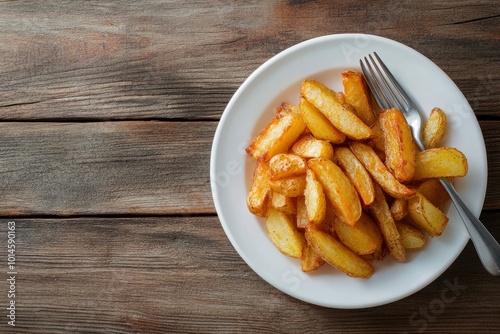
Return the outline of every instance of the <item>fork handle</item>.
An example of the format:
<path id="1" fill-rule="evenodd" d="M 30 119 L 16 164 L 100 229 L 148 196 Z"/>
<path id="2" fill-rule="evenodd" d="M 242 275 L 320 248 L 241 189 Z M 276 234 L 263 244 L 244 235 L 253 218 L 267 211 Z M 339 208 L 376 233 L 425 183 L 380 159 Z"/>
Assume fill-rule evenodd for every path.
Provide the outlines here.
<path id="1" fill-rule="evenodd" d="M 463 220 L 468 231 L 474 246 L 485 269 L 491 274 L 496 276 L 500 275 L 500 245 L 474 214 L 470 210 L 461 198 L 451 183 L 445 179 L 440 179 L 440 182 L 449 194 L 454 204 Z"/>

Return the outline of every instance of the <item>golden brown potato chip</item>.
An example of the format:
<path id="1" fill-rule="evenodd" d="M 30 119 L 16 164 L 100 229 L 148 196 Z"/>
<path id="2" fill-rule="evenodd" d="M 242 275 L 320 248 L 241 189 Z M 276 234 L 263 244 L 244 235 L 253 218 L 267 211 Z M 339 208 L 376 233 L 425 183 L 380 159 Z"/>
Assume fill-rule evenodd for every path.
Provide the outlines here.
<path id="1" fill-rule="evenodd" d="M 350 225 L 354 225 L 361 215 L 361 203 L 356 190 L 349 179 L 335 163 L 326 159 L 317 158 L 309 160 L 308 165 L 322 185 L 326 196 L 333 207 L 338 218 L 343 222 Z"/>
<path id="2" fill-rule="evenodd" d="M 247 196 L 247 206 L 250 212 L 258 216 L 263 217 L 266 215 L 268 200 L 270 196 L 271 190 L 268 180 L 268 166 L 265 162 L 261 161 L 257 161 L 256 166 L 254 170 L 252 182 L 249 192 Z"/>
<path id="3" fill-rule="evenodd" d="M 304 97 L 322 113 L 334 126 L 348 137 L 356 139 L 366 139 L 372 137 L 373 133 L 369 126 L 368 126 L 353 113 L 345 108 L 342 104 L 338 102 L 335 93 L 322 84 L 312 79 L 308 79 L 303 82 L 301 89 L 301 95 Z"/>
<path id="4" fill-rule="evenodd" d="M 307 163 L 305 159 L 297 155 L 293 154 L 282 153 L 274 156 L 269 160 L 269 179 L 273 181 L 294 176 L 297 176 L 305 174 L 307 169 Z"/>
<path id="5" fill-rule="evenodd" d="M 371 106 L 371 96 L 363 75 L 359 71 L 351 70 L 342 71 L 342 81 L 344 89 L 346 103 L 347 103 L 353 106 L 358 117 L 366 124 L 370 126 L 375 122 L 375 116 Z"/>
<path id="6" fill-rule="evenodd" d="M 363 165 L 349 148 L 345 147 L 338 147 L 335 152 L 335 156 L 338 164 L 349 178 L 352 182 L 362 200 L 364 205 L 367 206 L 373 202 L 375 195 L 372 179 L 371 179 L 370 175 Z"/>
<path id="7" fill-rule="evenodd" d="M 350 250 L 343 244 L 328 233 L 318 230 L 309 226 L 306 229 L 305 236 L 307 241 L 321 258 L 331 265 L 348 275 L 352 277 L 367 278 L 371 276 L 374 270 L 373 266 Z"/>
<path id="8" fill-rule="evenodd" d="M 303 234 L 298 231 L 290 216 L 281 211 L 275 209 L 269 206 L 266 217 L 266 227 L 270 238 L 273 243 L 283 254 L 296 258 L 301 258 L 303 249 L 305 244 L 305 240 Z"/>
<path id="9" fill-rule="evenodd" d="M 409 188 L 398 181 L 395 177 L 387 168 L 372 148 L 360 142 L 351 142 L 350 147 L 352 151 L 377 183 L 390 195 L 396 198 L 407 198 L 415 194 L 415 190 Z"/>
<path id="10" fill-rule="evenodd" d="M 299 113 L 288 111 L 279 111 L 276 115 L 259 135 L 254 140 L 247 148 L 246 152 L 256 159 L 268 160 L 278 153 L 285 153 L 302 133 L 306 127 L 301 115 Z"/>
<path id="11" fill-rule="evenodd" d="M 268 180 L 270 186 L 273 191 L 277 192 L 289 197 L 295 197 L 303 195 L 305 189 L 306 183 L 305 175 L 296 176 L 277 180 Z"/>
<path id="12" fill-rule="evenodd" d="M 432 237 L 441 235 L 445 228 L 448 222 L 448 218 L 440 209 L 435 206 L 420 193 L 417 192 L 417 194 L 408 200 L 408 207 L 409 215 L 414 223 L 423 229 Z"/>
<path id="13" fill-rule="evenodd" d="M 323 221 L 325 217 L 326 211 L 326 200 L 322 185 L 317 179 L 313 171 L 308 168 L 306 176 L 306 187 L 304 193 L 307 216 L 308 222 L 316 225 L 320 225 Z"/>
<path id="14" fill-rule="evenodd" d="M 406 251 L 402 244 L 401 238 L 396 226 L 388 205 L 384 194 L 379 185 L 375 185 L 375 194 L 376 192 L 375 200 L 369 209 L 372 216 L 377 223 L 389 252 L 396 261 L 406 261 Z"/>
<path id="15" fill-rule="evenodd" d="M 296 214 L 297 228 L 302 229 L 303 229 L 307 226 L 308 222 L 307 213 L 305 203 L 305 197 L 303 196 L 300 196 L 296 197 Z"/>
<path id="16" fill-rule="evenodd" d="M 468 165 L 467 160 L 464 154 L 456 148 L 444 147 L 428 149 L 416 154 L 414 180 L 419 180 L 431 178 L 459 177 L 466 176 L 468 169 Z"/>
<path id="17" fill-rule="evenodd" d="M 303 251 L 303 252 L 301 260 L 301 268 L 303 272 L 308 272 L 313 271 L 322 266 L 325 262 L 316 252 L 313 247 L 309 245 L 306 241 L 306 245 Z"/>
<path id="18" fill-rule="evenodd" d="M 395 108 L 384 110 L 379 114 L 379 122 L 384 136 L 385 150 L 385 154 L 386 158 L 385 163 L 389 169 L 400 182 L 404 182 L 412 180 L 415 170 L 415 154 L 416 148 L 413 139 L 411 130 L 402 112 Z"/>
<path id="19" fill-rule="evenodd" d="M 291 149 L 293 153 L 302 157 L 307 158 L 321 158 L 332 159 L 334 152 L 332 145 L 327 141 L 318 139 L 311 135 L 307 134 L 299 138 L 294 144 Z"/>
<path id="20" fill-rule="evenodd" d="M 379 229 L 376 223 L 367 214 L 363 213 L 360 218 L 354 226 L 351 226 L 343 223 L 339 220 L 335 219 L 334 227 L 336 234 L 342 243 L 358 255 L 370 254 L 381 248 L 383 240 Z"/>
<path id="21" fill-rule="evenodd" d="M 373 124 L 371 128 L 374 134 L 372 138 L 369 141 L 370 146 L 371 146 L 377 150 L 385 153 L 385 143 L 384 134 L 381 127 L 379 120 L 377 118 L 377 121 Z"/>
<path id="22" fill-rule="evenodd" d="M 401 236 L 402 243 L 405 249 L 418 249 L 424 247 L 426 243 L 425 235 L 417 228 L 411 224 L 401 221 L 397 221 L 396 224 L 398 230 Z"/>
<path id="23" fill-rule="evenodd" d="M 280 193 L 276 192 L 272 192 L 271 199 L 271 205 L 278 210 L 279 210 L 291 215 L 296 213 L 296 203 L 295 198 L 288 197 Z"/>
<path id="24" fill-rule="evenodd" d="M 426 148 L 434 148 L 438 146 L 442 140 L 444 136 L 446 129 L 446 115 L 441 109 L 436 107 L 432 109 L 428 120 L 424 124 L 421 135 L 423 141 Z"/>
<path id="25" fill-rule="evenodd" d="M 396 220 L 400 220 L 404 218 L 408 213 L 408 203 L 406 199 L 395 199 L 392 203 L 390 207 L 391 214 L 392 214 L 394 219 Z"/>
<path id="26" fill-rule="evenodd" d="M 445 204 L 451 199 L 448 193 L 444 188 L 439 180 L 440 179 L 428 179 L 423 182 L 418 186 L 417 191 L 430 201 L 435 206 L 442 209 Z"/>
<path id="27" fill-rule="evenodd" d="M 301 98 L 299 106 L 303 119 L 309 129 L 315 138 L 332 142 L 333 143 L 342 143 L 345 139 L 345 135 L 335 128 L 329 120 L 315 107 L 308 102 L 305 98 Z"/>

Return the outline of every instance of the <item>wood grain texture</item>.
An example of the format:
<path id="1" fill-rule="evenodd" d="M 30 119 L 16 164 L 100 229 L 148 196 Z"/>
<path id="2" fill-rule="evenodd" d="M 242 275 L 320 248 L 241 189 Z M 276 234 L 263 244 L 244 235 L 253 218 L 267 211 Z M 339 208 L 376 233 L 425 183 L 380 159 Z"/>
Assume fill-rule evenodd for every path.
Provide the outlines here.
<path id="1" fill-rule="evenodd" d="M 500 331 L 500 324 L 497 315 L 500 290 L 494 289 L 496 278 L 486 274 L 470 244 L 448 270 L 426 288 L 405 299 L 388 305 L 362 310 L 343 310 L 318 307 L 293 299 L 262 280 L 247 266 L 232 247 L 215 217 L 151 218 L 139 218 L 35 219 L 16 219 L 17 271 L 18 330 L 48 333 L 79 331 L 102 333 L 132 333 L 137 332 L 162 333 L 317 333 L 327 329 L 332 332 L 383 333 L 415 332 L 425 325 L 428 332 L 481 333 Z M 424 314 L 447 286 L 446 281 L 462 286 L 455 299 L 438 314 L 429 314 L 427 321 Z M 500 237 L 500 226 L 495 224 L 496 214 L 486 214 L 481 217 L 489 226 L 496 237 Z M 6 290 L 6 280 L 1 280 L 1 289 Z M 2 230 L 6 229 L 6 219 L 0 222 Z M 6 237 L 2 232 L 0 242 L 4 244 Z M 4 305 L 6 295 L 2 294 L 0 299 Z"/>
<path id="2" fill-rule="evenodd" d="M 209 175 L 210 148 L 216 123 L 190 122 L 168 122 L 151 121 L 147 122 L 51 123 L 30 122 L 10 123 L 0 123 L 0 176 L 0 215 L 7 216 L 22 215 L 155 214 L 214 213 L 210 192 Z"/>
<path id="3" fill-rule="evenodd" d="M 322 35 L 350 32 L 370 33 L 394 39 L 415 48 L 435 62 L 456 82 L 479 116 L 498 117 L 498 92 L 500 85 L 498 50 L 500 11 L 496 0 L 482 1 L 458 1 L 451 6 L 447 1 L 416 2 L 412 1 L 377 1 L 368 3 L 352 0 L 340 2 L 314 1 L 150 1 L 146 4 L 129 0 L 120 2 L 98 1 L 18 1 L 0 2 L 0 120 L 163 119 L 177 120 L 190 119 L 218 119 L 232 94 L 249 74 L 270 57 L 296 43 Z"/>

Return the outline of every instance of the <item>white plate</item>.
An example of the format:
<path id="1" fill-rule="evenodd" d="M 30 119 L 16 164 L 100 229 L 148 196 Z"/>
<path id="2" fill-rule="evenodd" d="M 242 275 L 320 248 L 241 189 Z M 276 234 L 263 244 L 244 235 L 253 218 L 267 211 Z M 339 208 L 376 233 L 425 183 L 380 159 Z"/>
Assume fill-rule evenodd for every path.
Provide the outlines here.
<path id="1" fill-rule="evenodd" d="M 246 195 L 248 191 L 255 162 L 245 154 L 244 148 L 263 128 L 272 117 L 276 108 L 282 102 L 298 103 L 301 82 L 307 78 L 314 78 L 337 90 L 342 90 L 340 72 L 348 68 L 359 69 L 358 59 L 376 50 L 403 86 L 412 96 L 426 116 L 434 106 L 439 106 L 448 114 L 449 128 L 445 145 L 457 147 L 469 158 L 469 174 L 456 182 L 457 189 L 476 216 L 480 214 L 486 190 L 487 166 L 485 146 L 478 122 L 466 99 L 449 77 L 431 61 L 416 51 L 400 43 L 376 36 L 359 34 L 344 34 L 320 37 L 300 43 L 278 54 L 263 64 L 244 82 L 231 99 L 222 116 L 214 138 L 211 157 L 211 185 L 215 206 L 224 230 L 235 249 L 251 268 L 266 281 L 285 293 L 304 301 L 322 306 L 340 308 L 365 308 L 389 303 L 405 297 L 423 288 L 445 271 L 462 251 L 469 238 L 465 228 L 454 207 L 450 208 L 448 214 L 450 221 L 443 235 L 430 240 L 425 249 L 410 253 L 407 263 L 397 263 L 389 258 L 375 265 L 375 273 L 368 279 L 351 278 L 325 264 L 316 272 L 308 274 L 301 272 L 299 260 L 289 258 L 279 252 L 267 236 L 263 220 L 249 213 L 246 206 Z"/>

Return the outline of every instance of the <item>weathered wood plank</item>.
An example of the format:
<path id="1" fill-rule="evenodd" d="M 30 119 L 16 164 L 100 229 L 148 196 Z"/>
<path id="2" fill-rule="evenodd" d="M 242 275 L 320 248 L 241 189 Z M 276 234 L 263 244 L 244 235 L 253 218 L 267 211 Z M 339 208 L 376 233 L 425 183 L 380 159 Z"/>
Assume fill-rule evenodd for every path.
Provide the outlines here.
<path id="1" fill-rule="evenodd" d="M 143 122 L 55 123 L 0 123 L 0 216 L 29 215 L 128 214 L 214 213 L 213 205 L 210 193 L 209 174 L 210 149 L 216 123 L 196 122 L 178 123 L 154 121 Z"/>
<path id="2" fill-rule="evenodd" d="M 460 333 L 498 332 L 500 328 L 499 309 L 500 290 L 494 288 L 496 279 L 485 272 L 470 244 L 451 267 L 433 283 L 414 295 L 389 305 L 363 310 L 335 310 L 318 307 L 288 297 L 258 277 L 243 261 L 232 247 L 215 217 L 141 218 L 35 219 L 16 219 L 17 263 L 16 290 L 16 329 L 40 333 L 71 332 L 127 333 L 138 332 L 229 333 L 240 332 L 263 333 L 316 333 L 328 329 L 333 332 L 380 333 L 412 332 L 420 330 Z M 453 301 L 446 303 L 444 309 L 437 309 L 443 291 L 447 286 L 446 281 L 462 286 Z M 481 217 L 495 236 L 500 238 L 500 227 L 496 222 L 498 213 L 486 213 Z M 0 242 L 5 245 L 7 233 L 0 233 Z M 0 220 L 0 228 L 5 232 L 7 220 Z M 5 306 L 6 295 L 2 294 L 0 299 Z M 7 283 L 2 279 L 3 291 Z M 3 320 L 0 328 L 7 328 Z"/>
<path id="3" fill-rule="evenodd" d="M 0 123 L 0 216 L 27 215 L 152 214 L 214 213 L 209 178 L 210 148 L 217 123 L 198 122 L 125 121 L 121 122 L 67 123 L 44 123 L 34 122 Z M 500 122 L 496 121 L 480 122 L 485 138 L 489 162 L 489 180 L 484 209 L 500 209 L 500 188 L 493 186 L 500 183 L 500 154 L 497 149 L 500 139 L 498 129 Z"/>
<path id="4" fill-rule="evenodd" d="M 498 93 L 500 82 L 498 54 L 499 11 L 497 1 L 462 1 L 451 8 L 447 1 L 402 2 L 380 1 L 367 3 L 351 0 L 341 2 L 291 1 L 148 1 L 148 5 L 128 0 L 117 2 L 28 1 L 0 2 L 0 120 L 131 119 L 218 119 L 232 94 L 248 75 L 271 56 L 300 41 L 323 35 L 352 31 L 375 34 L 394 39 L 413 47 L 434 61 L 455 80 L 480 116 L 500 116 Z"/>

